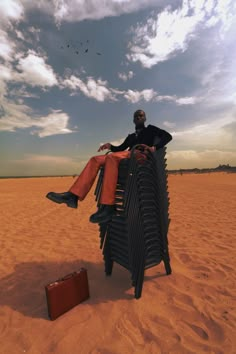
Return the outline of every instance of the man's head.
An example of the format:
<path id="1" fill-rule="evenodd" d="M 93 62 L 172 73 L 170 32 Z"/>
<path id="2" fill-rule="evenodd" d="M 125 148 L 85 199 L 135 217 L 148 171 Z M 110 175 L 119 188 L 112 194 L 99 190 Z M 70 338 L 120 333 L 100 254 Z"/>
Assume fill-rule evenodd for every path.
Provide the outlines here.
<path id="1" fill-rule="evenodd" d="M 144 127 L 144 124 L 146 120 L 146 115 L 144 111 L 142 110 L 137 110 L 136 112 L 135 110 L 133 117 L 133 121 L 137 129 L 138 128 Z"/>

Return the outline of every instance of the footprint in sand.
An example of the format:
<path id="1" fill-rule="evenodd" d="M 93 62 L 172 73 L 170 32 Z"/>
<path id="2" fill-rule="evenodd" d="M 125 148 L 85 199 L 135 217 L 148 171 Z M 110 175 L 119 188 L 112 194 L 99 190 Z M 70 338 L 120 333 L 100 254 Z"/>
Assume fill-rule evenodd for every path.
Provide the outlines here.
<path id="1" fill-rule="evenodd" d="M 203 272 L 202 272 L 194 277 L 197 277 L 195 278 L 208 279 L 209 277 L 209 275 Z"/>
<path id="2" fill-rule="evenodd" d="M 187 254 L 185 253 L 181 253 L 180 255 L 179 253 L 179 258 L 182 263 L 185 263 L 192 262 L 192 261 L 191 257 Z"/>
<path id="3" fill-rule="evenodd" d="M 116 324 L 116 328 L 120 335 L 130 342 L 132 346 L 135 345 L 139 344 L 143 345 L 144 343 L 144 339 L 142 334 L 137 326 L 136 326 L 128 319 L 127 314 L 125 314 L 121 317 L 123 318 Z"/>
<path id="4" fill-rule="evenodd" d="M 205 340 L 208 340 L 209 338 L 209 336 L 207 332 L 202 328 L 196 325 L 188 323 L 189 322 L 185 322 L 199 337 Z"/>
<path id="5" fill-rule="evenodd" d="M 224 312 L 223 310 L 222 316 L 224 319 L 228 321 L 228 317 L 227 317 L 229 312 L 225 310 Z"/>
<path id="6" fill-rule="evenodd" d="M 196 309 L 196 307 L 194 303 L 193 302 L 192 297 L 186 294 L 180 293 L 181 294 L 176 294 L 174 301 L 176 304 L 177 305 L 186 310 L 187 308 Z"/>
<path id="7" fill-rule="evenodd" d="M 193 270 L 205 272 L 209 272 L 209 268 L 204 266 L 194 266 Z"/>

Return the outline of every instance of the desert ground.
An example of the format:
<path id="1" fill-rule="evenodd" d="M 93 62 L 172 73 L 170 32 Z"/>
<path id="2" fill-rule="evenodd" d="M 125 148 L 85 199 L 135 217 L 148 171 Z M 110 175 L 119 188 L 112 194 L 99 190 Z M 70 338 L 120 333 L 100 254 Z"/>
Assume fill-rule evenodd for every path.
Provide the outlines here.
<path id="1" fill-rule="evenodd" d="M 168 186 L 170 201 L 169 211 L 171 220 L 168 234 L 170 258 L 172 274 L 166 277 L 163 263 L 146 271 L 141 299 L 135 299 L 129 272 L 118 264 L 114 264 L 112 277 L 105 276 L 102 252 L 100 248 L 99 226 L 89 222 L 89 216 L 97 210 L 94 198 L 94 186 L 84 201 L 79 203 L 78 209 L 72 209 L 49 201 L 45 196 L 49 191 L 62 192 L 67 191 L 74 181 L 73 177 L 13 178 L 0 180 L 0 336 L 0 354 L 30 353 L 35 354 L 55 353 L 60 354 L 118 354 L 122 353 L 169 354 L 199 354 L 203 353 L 220 354 L 236 354 L 236 175 L 223 173 L 168 175 Z M 54 321 L 48 318 L 46 299 L 44 285 L 81 268 L 87 268 L 90 293 L 90 298 Z"/>

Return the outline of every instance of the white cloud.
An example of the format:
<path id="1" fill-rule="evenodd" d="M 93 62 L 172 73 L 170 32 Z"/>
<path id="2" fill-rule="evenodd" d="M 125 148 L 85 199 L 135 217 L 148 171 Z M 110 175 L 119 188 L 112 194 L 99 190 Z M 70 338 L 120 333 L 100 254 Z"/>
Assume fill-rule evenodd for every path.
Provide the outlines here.
<path id="1" fill-rule="evenodd" d="M 121 145 L 124 141 L 126 137 L 125 135 L 125 137 L 118 140 L 111 141 L 110 143 L 115 146 L 117 146 Z"/>
<path id="2" fill-rule="evenodd" d="M 129 90 L 125 92 L 121 92 L 121 93 L 127 100 L 128 101 L 132 103 L 136 103 L 142 100 L 148 102 L 152 101 L 161 102 L 167 101 L 176 103 L 178 105 L 192 105 L 199 101 L 200 99 L 201 98 L 191 97 L 181 97 L 179 98 L 175 95 L 171 96 L 165 95 L 165 96 L 157 94 L 159 93 L 157 92 L 152 89 L 145 89 L 141 91 L 133 90 Z"/>
<path id="3" fill-rule="evenodd" d="M 168 128 L 172 128 L 176 126 L 176 124 L 177 123 L 173 122 L 164 121 L 163 124 L 163 126 Z"/>
<path id="4" fill-rule="evenodd" d="M 17 38 L 22 39 L 20 40 L 25 40 L 24 34 L 20 31 L 19 30 L 15 30 L 15 32 L 17 36 Z"/>
<path id="5" fill-rule="evenodd" d="M 191 127 L 187 128 L 183 130 L 176 131 L 174 130 L 170 132 L 173 137 L 173 144 L 184 146 L 191 146 L 197 148 L 204 148 L 215 149 L 219 147 L 223 147 L 226 149 L 232 149 L 232 145 L 234 144 L 235 135 L 235 131 L 236 122 L 234 110 L 227 112 L 225 110 L 221 117 L 218 112 L 218 116 L 208 118 L 208 122 L 204 122 L 196 124 Z M 229 125 L 235 129 L 229 129 L 227 128 Z"/>
<path id="6" fill-rule="evenodd" d="M 53 4 L 54 6 L 50 9 L 55 17 L 57 24 L 63 21 L 67 21 L 71 22 L 76 21 L 81 21 L 87 19 L 93 19 L 97 20 L 110 16 L 118 16 L 124 14 L 131 13 L 145 8 L 162 5 L 166 1 L 162 0 L 107 0 L 99 2 L 99 6 L 97 0 L 53 0 Z"/>
<path id="7" fill-rule="evenodd" d="M 39 118 L 33 125 L 40 129 L 40 131 L 37 130 L 32 132 L 31 134 L 36 135 L 40 137 L 44 137 L 53 135 L 64 134 L 72 133 L 73 131 L 67 128 L 66 128 L 68 124 L 69 120 L 69 116 L 65 113 L 59 110 L 53 110 L 49 115 L 42 117 Z"/>
<path id="8" fill-rule="evenodd" d="M 19 1 L 15 0 L 1 0 L 0 5 L 0 21 L 2 22 L 8 20 L 6 19 L 15 20 L 20 20 L 22 17 L 24 13 L 24 9 L 22 5 Z"/>
<path id="9" fill-rule="evenodd" d="M 186 97 L 182 98 L 176 99 L 176 103 L 179 105 L 190 105 L 194 104 L 199 100 L 195 97 Z"/>
<path id="10" fill-rule="evenodd" d="M 1 57 L 5 60 L 10 60 L 11 58 L 12 53 L 13 55 L 15 45 L 14 44 L 9 38 L 7 33 L 4 31 L 0 29 L 0 57 Z"/>
<path id="11" fill-rule="evenodd" d="M 157 92 L 152 89 L 145 89 L 140 91 L 131 89 L 125 90 L 119 90 L 115 88 L 109 88 L 107 81 L 102 81 L 100 78 L 96 81 L 93 77 L 88 77 L 86 82 L 79 78 L 74 75 L 69 76 L 71 77 L 64 79 L 66 80 L 61 80 L 60 87 L 63 88 L 67 88 L 71 90 L 73 95 L 80 91 L 86 96 L 101 102 L 103 102 L 107 100 L 118 101 L 117 95 L 123 97 L 129 102 L 133 103 L 137 103 L 143 100 L 147 102 L 152 102 L 150 101 L 158 102 L 167 101 L 175 103 L 178 105 L 192 105 L 199 101 L 202 98 L 192 97 L 177 97 L 176 95 L 170 96 L 166 95 L 166 96 L 159 95 Z"/>
<path id="12" fill-rule="evenodd" d="M 136 28 L 131 28 L 134 33 L 133 43 L 129 44 L 130 52 L 126 57 L 132 62 L 140 61 L 143 67 L 150 68 L 160 62 L 165 61 L 174 56 L 178 52 L 184 52 L 188 47 L 190 41 L 198 36 L 198 30 L 211 27 L 218 25 L 221 38 L 224 38 L 224 34 L 232 25 L 236 18 L 236 8 L 233 4 L 233 0 L 220 0 L 216 2 L 211 0 L 193 0 L 189 1 L 183 1 L 182 7 L 172 11 L 170 6 L 166 7 L 163 11 L 148 20 L 146 24 L 138 24 Z"/>
<path id="13" fill-rule="evenodd" d="M 142 99 L 148 102 L 149 101 L 150 101 L 156 96 L 156 92 L 152 89 L 145 89 L 147 90 L 138 91 L 128 90 L 124 95 L 124 96 L 127 100 L 128 101 L 132 103 L 136 103 L 142 100 Z"/>
<path id="14" fill-rule="evenodd" d="M 134 76 L 134 73 L 131 71 L 130 70 L 127 74 L 125 73 L 118 73 L 118 76 L 121 80 L 126 81 L 130 79 Z"/>
<path id="15" fill-rule="evenodd" d="M 19 88 L 12 88 L 9 93 L 10 96 L 13 97 L 19 97 L 19 99 L 24 98 L 40 98 L 40 95 L 32 92 L 28 89 L 27 90 L 26 85 L 23 85 Z"/>
<path id="16" fill-rule="evenodd" d="M 56 75 L 50 65 L 46 64 L 46 58 L 40 56 L 32 50 L 29 50 L 27 56 L 23 58 L 20 58 L 19 63 L 16 68 L 22 72 L 19 74 L 19 78 L 24 81 L 28 84 L 34 86 L 50 87 L 57 84 L 57 80 Z"/>
<path id="17" fill-rule="evenodd" d="M 69 116 L 65 113 L 61 111 L 57 110 L 52 110 L 52 112 L 46 116 L 36 117 L 32 118 L 34 114 L 32 109 L 26 105 L 22 104 L 18 104 L 10 100 L 2 99 L 2 106 L 4 113 L 0 120 L 0 131 L 9 131 L 13 132 L 18 129 L 35 128 L 31 132 L 32 135 L 37 135 L 40 137 L 44 137 L 53 135 L 73 133 L 74 132 L 67 127 L 69 120 Z"/>
<path id="18" fill-rule="evenodd" d="M 1 100 L 2 100 L 4 96 L 7 92 L 7 82 L 11 80 L 12 80 L 12 71 L 10 67 L 6 65 L 1 65 L 0 63 L 0 96 Z"/>
<path id="19" fill-rule="evenodd" d="M 28 28 L 28 31 L 33 34 L 34 38 L 34 40 L 38 41 L 36 42 L 40 41 L 40 34 L 41 30 L 38 28 L 36 28 L 32 26 Z"/>
<path id="20" fill-rule="evenodd" d="M 107 88 L 107 81 L 103 81 L 99 78 L 97 81 L 93 78 L 88 76 L 86 84 L 85 82 L 84 82 L 79 78 L 73 75 L 66 79 L 62 82 L 61 87 L 65 87 L 69 88 L 75 93 L 79 90 L 86 96 L 90 98 L 92 98 L 100 102 L 103 102 L 108 99 L 112 100 L 116 100 L 114 96 L 109 88 Z"/>
<path id="21" fill-rule="evenodd" d="M 4 65 L 1 65 L 0 63 L 0 80 L 8 81 L 11 80 L 12 76 L 12 74 L 11 70 L 8 66 Z"/>

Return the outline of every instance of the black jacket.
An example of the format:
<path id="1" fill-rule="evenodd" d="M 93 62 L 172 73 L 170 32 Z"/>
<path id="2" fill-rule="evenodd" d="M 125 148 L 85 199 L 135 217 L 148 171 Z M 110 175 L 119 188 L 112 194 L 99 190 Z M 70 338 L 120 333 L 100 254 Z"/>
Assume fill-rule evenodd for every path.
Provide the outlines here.
<path id="1" fill-rule="evenodd" d="M 134 145 L 139 144 L 144 144 L 150 146 L 150 147 L 155 145 L 156 149 L 161 148 L 166 145 L 166 144 L 172 140 L 172 135 L 165 131 L 157 127 L 152 125 L 148 125 L 148 126 L 143 128 L 141 132 L 136 136 L 136 133 L 129 134 L 122 144 L 118 146 L 115 146 L 111 145 L 111 151 L 114 152 L 123 151 L 127 149 L 127 147 L 130 151 Z"/>

